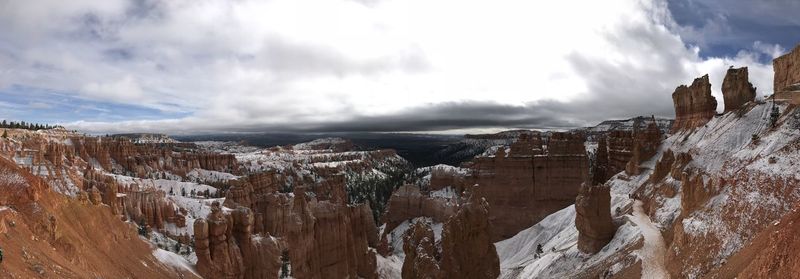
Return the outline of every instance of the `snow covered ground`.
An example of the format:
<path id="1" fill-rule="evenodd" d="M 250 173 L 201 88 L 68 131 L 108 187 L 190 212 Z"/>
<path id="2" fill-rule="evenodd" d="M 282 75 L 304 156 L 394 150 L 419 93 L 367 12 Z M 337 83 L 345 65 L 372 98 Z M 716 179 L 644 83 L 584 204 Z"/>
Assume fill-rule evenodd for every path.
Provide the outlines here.
<path id="1" fill-rule="evenodd" d="M 202 278 L 195 269 L 194 265 L 181 256 L 172 252 L 161 249 L 154 249 L 153 252 L 153 256 L 166 266 L 172 267 L 181 270 L 189 271 L 190 272 L 198 277 Z"/>
<path id="2" fill-rule="evenodd" d="M 653 224 L 648 216 L 644 212 L 641 201 L 635 200 L 633 208 L 633 214 L 630 218 L 640 229 L 644 239 L 643 246 L 637 253 L 642 261 L 642 278 L 655 279 L 668 279 L 669 277 L 665 263 L 666 249 L 666 245 L 660 230 Z"/>

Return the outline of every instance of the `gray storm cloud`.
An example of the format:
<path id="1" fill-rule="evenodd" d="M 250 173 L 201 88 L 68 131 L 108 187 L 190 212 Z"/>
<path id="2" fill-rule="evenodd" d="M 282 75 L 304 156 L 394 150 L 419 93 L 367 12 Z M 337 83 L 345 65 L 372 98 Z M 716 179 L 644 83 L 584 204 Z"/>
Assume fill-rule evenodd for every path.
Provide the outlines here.
<path id="1" fill-rule="evenodd" d="M 440 131 L 477 128 L 566 128 L 596 124 L 602 120 L 652 114 L 670 117 L 673 113 L 670 94 L 678 85 L 688 83 L 695 77 L 710 73 L 716 98 L 725 70 L 730 66 L 748 66 L 761 96 L 771 93 L 771 65 L 761 57 L 783 47 L 754 41 L 733 56 L 702 56 L 692 36 L 704 31 L 677 24 L 667 1 L 623 1 L 595 6 L 592 13 L 581 14 L 565 4 L 519 2 L 463 5 L 458 11 L 450 11 L 447 0 L 436 4 L 423 1 L 408 1 L 404 7 L 396 1 L 322 1 L 313 11 L 297 1 L 112 1 L 21 1 L 0 3 L 0 66 L 0 92 L 15 85 L 55 91 L 83 100 L 142 107 L 185 116 L 154 119 L 151 115 L 126 119 L 88 120 L 65 123 L 68 127 L 94 133 L 147 131 L 185 134 L 219 132 Z M 570 36 L 555 31 L 550 26 L 561 26 Z M 446 22 L 436 12 L 451 12 Z"/>

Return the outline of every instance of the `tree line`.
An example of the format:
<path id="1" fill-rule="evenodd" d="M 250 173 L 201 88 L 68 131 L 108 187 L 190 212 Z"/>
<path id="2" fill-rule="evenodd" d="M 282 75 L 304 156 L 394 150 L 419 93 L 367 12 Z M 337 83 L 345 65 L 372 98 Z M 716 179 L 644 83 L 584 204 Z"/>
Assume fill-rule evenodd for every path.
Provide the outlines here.
<path id="1" fill-rule="evenodd" d="M 11 129 L 17 129 L 36 130 L 51 129 L 56 128 L 62 126 L 55 126 L 46 124 L 32 123 L 27 123 L 24 121 L 17 122 L 4 120 L 0 124 L 0 128 Z"/>

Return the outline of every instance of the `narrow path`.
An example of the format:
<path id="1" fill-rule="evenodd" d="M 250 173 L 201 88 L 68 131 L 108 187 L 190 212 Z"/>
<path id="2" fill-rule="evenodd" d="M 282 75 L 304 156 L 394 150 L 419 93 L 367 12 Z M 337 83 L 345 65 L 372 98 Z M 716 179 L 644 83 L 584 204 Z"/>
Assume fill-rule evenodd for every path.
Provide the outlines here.
<path id="1" fill-rule="evenodd" d="M 666 246 L 659 229 L 653 224 L 648 216 L 644 213 L 641 200 L 634 200 L 633 215 L 629 218 L 640 228 L 644 241 L 643 247 L 637 252 L 642 260 L 642 278 L 649 279 L 665 279 L 669 277 L 665 264 Z"/>

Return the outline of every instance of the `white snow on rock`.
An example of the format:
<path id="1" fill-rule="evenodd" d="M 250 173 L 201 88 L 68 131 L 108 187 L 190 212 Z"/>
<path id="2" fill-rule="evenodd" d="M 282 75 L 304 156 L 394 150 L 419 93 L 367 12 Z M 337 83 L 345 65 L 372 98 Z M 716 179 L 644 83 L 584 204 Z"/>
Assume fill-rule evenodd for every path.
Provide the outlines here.
<path id="1" fill-rule="evenodd" d="M 227 181 L 239 179 L 241 177 L 229 173 L 209 170 L 199 169 L 194 169 L 185 175 L 187 180 L 195 182 L 227 182 Z"/>
<path id="2" fill-rule="evenodd" d="M 182 270 L 188 271 L 197 276 L 203 278 L 197 272 L 192 264 L 187 260 L 181 256 L 172 252 L 161 249 L 155 249 L 153 252 L 153 256 L 157 259 L 163 264 L 167 266 Z"/>

